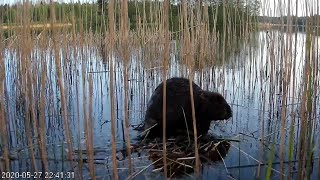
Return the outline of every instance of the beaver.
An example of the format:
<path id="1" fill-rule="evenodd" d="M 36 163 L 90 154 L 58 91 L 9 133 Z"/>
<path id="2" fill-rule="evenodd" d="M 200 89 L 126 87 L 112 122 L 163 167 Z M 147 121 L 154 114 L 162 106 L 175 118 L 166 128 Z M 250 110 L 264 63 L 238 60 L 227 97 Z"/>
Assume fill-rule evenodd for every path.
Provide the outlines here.
<path id="1" fill-rule="evenodd" d="M 190 91 L 190 86 L 189 79 L 179 77 L 175 77 L 166 80 L 166 137 L 173 137 L 189 133 L 193 134 L 193 124 Z M 192 82 L 194 102 L 197 132 L 198 135 L 205 135 L 209 131 L 211 120 L 225 120 L 232 117 L 232 110 L 223 96 L 219 93 L 202 90 L 198 85 Z M 164 83 L 162 82 L 155 90 L 148 102 L 144 122 L 142 129 L 148 137 L 162 137 L 163 115 L 163 87 Z"/>

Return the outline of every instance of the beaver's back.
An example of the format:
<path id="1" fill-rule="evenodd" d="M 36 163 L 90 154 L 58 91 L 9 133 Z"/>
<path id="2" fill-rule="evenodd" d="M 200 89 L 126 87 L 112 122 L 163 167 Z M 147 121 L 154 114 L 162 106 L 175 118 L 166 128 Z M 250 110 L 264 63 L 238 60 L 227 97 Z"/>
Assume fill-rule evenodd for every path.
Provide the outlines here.
<path id="1" fill-rule="evenodd" d="M 190 94 L 190 86 L 189 79 L 183 78 L 171 78 L 166 81 L 166 98 L 167 104 L 166 108 L 167 130 L 167 136 L 178 134 L 181 132 L 179 131 L 185 132 L 186 128 L 186 123 L 189 128 L 192 125 L 190 119 L 192 119 L 191 101 Z M 145 118 L 145 124 L 144 129 L 148 129 L 157 123 L 159 124 L 150 130 L 150 135 L 159 136 L 162 132 L 163 105 L 163 89 L 164 83 L 161 83 L 155 90 L 150 99 L 148 103 Z M 199 86 L 192 82 L 195 108 L 196 109 L 200 99 L 199 96 L 202 90 Z"/>

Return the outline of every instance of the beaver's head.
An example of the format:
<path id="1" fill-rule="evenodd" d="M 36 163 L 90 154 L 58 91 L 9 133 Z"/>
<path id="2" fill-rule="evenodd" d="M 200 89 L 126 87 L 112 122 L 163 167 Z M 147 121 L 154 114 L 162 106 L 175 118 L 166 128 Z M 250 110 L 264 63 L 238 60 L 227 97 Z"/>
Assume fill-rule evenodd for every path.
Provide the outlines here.
<path id="1" fill-rule="evenodd" d="M 231 116 L 232 118 L 232 112 L 231 108 L 225 99 L 221 94 L 214 92 L 204 91 L 200 94 L 201 104 L 201 110 L 200 110 L 202 114 L 201 113 L 202 118 L 206 119 L 207 120 L 225 120 L 230 118 Z"/>

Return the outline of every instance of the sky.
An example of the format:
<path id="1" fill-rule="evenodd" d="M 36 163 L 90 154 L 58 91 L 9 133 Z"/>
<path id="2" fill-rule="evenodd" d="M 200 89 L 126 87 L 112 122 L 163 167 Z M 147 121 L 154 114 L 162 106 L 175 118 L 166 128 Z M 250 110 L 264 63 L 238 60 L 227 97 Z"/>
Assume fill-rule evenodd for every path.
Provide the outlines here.
<path id="1" fill-rule="evenodd" d="M 303 16 L 316 14 L 320 14 L 319 11 L 320 2 L 317 1 L 319 0 L 260 0 L 261 2 L 262 7 L 260 10 L 260 15 L 267 16 L 275 16 L 288 15 L 289 6 L 290 8 L 290 14 L 293 15 Z M 96 0 L 53 0 L 56 2 L 80 2 L 96 2 Z M 0 4 L 12 4 L 16 2 L 23 1 L 21 0 L 0 0 Z M 39 0 L 30 0 L 33 2 L 37 2 L 41 0 Z M 296 12 L 296 4 L 298 4 L 298 9 L 296 14 Z M 46 1 L 51 1 L 49 0 L 43 0 Z M 287 3 L 291 2 L 290 5 Z"/>

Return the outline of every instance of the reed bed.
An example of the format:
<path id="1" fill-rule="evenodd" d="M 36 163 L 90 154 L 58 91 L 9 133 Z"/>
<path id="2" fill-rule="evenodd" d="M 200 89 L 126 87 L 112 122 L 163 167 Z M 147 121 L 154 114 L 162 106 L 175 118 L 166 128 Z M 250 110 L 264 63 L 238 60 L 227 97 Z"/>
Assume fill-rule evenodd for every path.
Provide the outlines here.
<path id="1" fill-rule="evenodd" d="M 211 4 L 206 1 L 192 2 L 184 0 L 176 4 L 171 1 L 99 1 L 90 3 L 32 3 L 28 1 L 17 2 L 13 5 L 0 6 L 0 161 L 0 172 L 8 178 L 3 172 L 69 172 L 72 177 L 78 179 L 101 179 L 178 178 L 195 177 L 207 179 L 217 178 L 246 179 L 258 178 L 273 179 L 318 179 L 320 172 L 318 127 L 320 114 L 319 107 L 319 7 L 319 1 L 295 2 L 272 5 L 265 1 L 217 1 Z M 143 121 L 148 101 L 157 85 L 165 79 L 176 76 L 186 77 L 200 85 L 203 89 L 220 92 L 232 106 L 233 116 L 231 120 L 213 122 L 208 137 L 198 137 L 196 133 L 188 139 L 170 138 L 139 140 L 139 132 L 132 130 Z M 260 15 L 280 17 L 271 19 L 276 25 L 256 21 L 264 19 Z M 304 14 L 299 20 L 295 14 Z M 59 173 L 56 178 L 63 178 Z M 163 108 L 166 114 L 165 102 Z"/>

